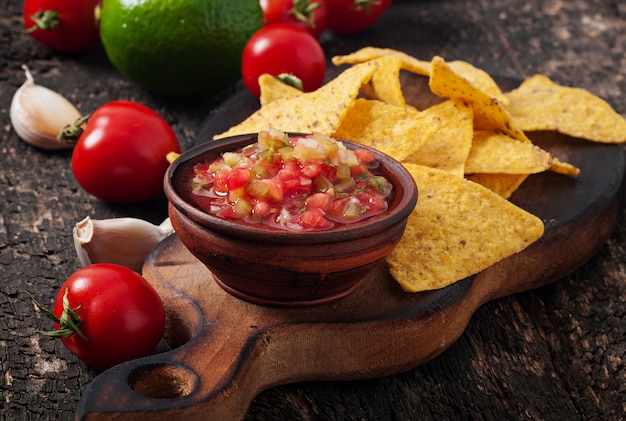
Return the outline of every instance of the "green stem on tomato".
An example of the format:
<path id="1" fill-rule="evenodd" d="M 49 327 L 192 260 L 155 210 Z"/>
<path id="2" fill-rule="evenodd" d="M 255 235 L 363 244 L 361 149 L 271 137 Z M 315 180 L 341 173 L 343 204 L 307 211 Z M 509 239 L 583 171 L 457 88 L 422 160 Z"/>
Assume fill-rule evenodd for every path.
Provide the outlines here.
<path id="1" fill-rule="evenodd" d="M 287 73 L 282 73 L 277 76 L 277 79 L 281 81 L 281 82 L 298 89 L 303 92 L 303 85 L 302 80 L 293 74 Z"/>
<path id="2" fill-rule="evenodd" d="M 59 13 L 53 10 L 46 10 L 37 13 L 31 16 L 31 18 L 35 23 L 35 25 L 29 28 L 27 28 L 27 32 L 33 32 L 38 29 L 46 31 L 55 30 L 59 27 L 60 22 Z"/>
<path id="3" fill-rule="evenodd" d="M 364 10 L 367 14 L 371 14 L 370 6 L 377 6 L 380 4 L 380 0 L 354 0 L 355 10 L 355 11 L 359 12 Z"/>
<path id="4" fill-rule="evenodd" d="M 67 338 L 74 334 L 78 334 L 83 340 L 88 341 L 88 339 L 79 328 L 81 319 L 75 311 L 80 308 L 80 304 L 77 308 L 71 308 L 68 296 L 69 292 L 69 288 L 66 288 L 63 298 L 63 311 L 60 318 L 56 316 L 37 301 L 28 291 L 24 291 L 31 299 L 36 306 L 43 312 L 46 317 L 59 324 L 59 329 L 52 331 L 39 331 L 41 334 L 59 339 Z"/>
<path id="5" fill-rule="evenodd" d="M 88 114 L 77 119 L 74 123 L 66 125 L 59 133 L 57 136 L 57 140 L 63 143 L 68 143 L 75 144 L 81 136 L 84 131 L 83 127 L 88 121 L 91 115 L 92 114 Z"/>
<path id="6" fill-rule="evenodd" d="M 299 20 L 307 23 L 313 28 L 315 28 L 315 23 L 313 13 L 317 8 L 321 6 L 321 3 L 308 0 L 294 0 L 293 5 L 289 12 L 295 16 Z"/>

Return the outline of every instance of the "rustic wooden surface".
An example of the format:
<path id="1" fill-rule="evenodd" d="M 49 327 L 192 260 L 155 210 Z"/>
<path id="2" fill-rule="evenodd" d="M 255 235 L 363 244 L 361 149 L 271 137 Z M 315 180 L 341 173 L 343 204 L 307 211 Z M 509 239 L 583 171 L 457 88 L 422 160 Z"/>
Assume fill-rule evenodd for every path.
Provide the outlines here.
<path id="1" fill-rule="evenodd" d="M 622 215 L 619 227 L 596 256 L 573 274 L 548 286 L 496 300 L 480 307 L 457 342 L 431 362 L 405 373 L 383 378 L 346 382 L 307 382 L 276 387 L 257 395 L 246 416 L 247 421 L 273 419 L 334 420 L 430 419 L 523 420 L 622 420 L 626 411 L 626 221 Z M 98 373 L 86 367 L 57 343 L 37 335 L 34 330 L 51 327 L 20 291 L 27 288 L 43 303 L 50 304 L 61 282 L 79 266 L 72 247 L 71 227 L 86 215 L 99 219 L 116 216 L 135 216 L 158 222 L 165 216 L 165 201 L 161 198 L 142 206 L 125 207 L 111 206 L 91 198 L 78 187 L 69 168 L 69 152 L 41 152 L 20 141 L 8 122 L 11 96 L 24 80 L 20 65 L 27 63 L 39 83 L 67 95 L 85 113 L 113 99 L 131 99 L 153 107 L 171 123 L 185 148 L 199 140 L 194 137 L 206 116 L 243 85 L 228 87 L 212 97 L 191 101 L 174 101 L 152 95 L 131 84 L 116 72 L 100 49 L 76 58 L 57 54 L 33 42 L 20 25 L 21 1 L 0 0 L 0 231 L 0 420 L 71 419 L 82 391 Z M 433 1 L 397 0 L 374 28 L 355 36 L 325 35 L 322 42 L 328 56 L 347 53 L 366 45 L 397 48 L 426 59 L 438 54 L 450 59 L 465 59 L 495 75 L 525 77 L 539 71 L 564 84 L 584 87 L 610 101 L 619 112 L 626 115 L 626 4 L 617 0 L 524 1 L 518 0 L 463 0 Z"/>

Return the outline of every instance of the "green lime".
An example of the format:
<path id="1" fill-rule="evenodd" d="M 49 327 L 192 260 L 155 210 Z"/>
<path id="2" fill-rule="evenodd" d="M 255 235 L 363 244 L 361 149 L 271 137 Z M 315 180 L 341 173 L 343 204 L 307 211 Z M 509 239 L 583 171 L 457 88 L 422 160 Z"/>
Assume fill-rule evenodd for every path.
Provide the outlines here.
<path id="1" fill-rule="evenodd" d="M 264 24 L 263 13 L 258 0 L 103 0 L 100 18 L 100 36 L 108 57 L 115 67 L 128 78 L 149 91 L 162 94 L 180 96 L 194 96 L 212 93 L 236 82 L 241 76 L 241 56 L 248 38 Z"/>

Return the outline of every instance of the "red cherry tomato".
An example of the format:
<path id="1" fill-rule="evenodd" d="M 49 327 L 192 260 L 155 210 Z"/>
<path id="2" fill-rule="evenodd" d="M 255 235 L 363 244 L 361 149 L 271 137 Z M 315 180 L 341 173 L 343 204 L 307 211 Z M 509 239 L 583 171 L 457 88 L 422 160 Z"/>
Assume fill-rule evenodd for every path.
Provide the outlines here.
<path id="1" fill-rule="evenodd" d="M 162 300 L 149 282 L 132 270 L 118 265 L 105 263 L 86 266 L 73 273 L 62 285 L 55 300 L 53 314 L 60 320 L 64 309 L 71 308 L 77 317 L 78 329 L 84 338 L 75 333 L 61 340 L 65 347 L 88 365 L 99 370 L 103 370 L 123 362 L 146 356 L 152 353 L 163 335 L 165 324 L 165 312 Z M 61 326 L 55 321 L 56 334 Z"/>
<path id="2" fill-rule="evenodd" d="M 307 31 L 292 24 L 280 23 L 265 25 L 249 39 L 244 49 L 242 59 L 242 75 L 244 83 L 253 95 L 260 97 L 260 89 L 258 83 L 258 78 L 261 74 L 266 73 L 276 76 L 283 74 L 292 74 L 302 82 L 302 89 L 306 92 L 315 90 L 321 86 L 324 80 L 326 68 L 326 61 L 324 52 L 318 41 Z"/>
<path id="3" fill-rule="evenodd" d="M 327 27 L 337 33 L 346 34 L 350 34 L 362 31 L 374 24 L 391 3 L 391 0 L 326 0 L 328 12 L 328 20 Z"/>
<path id="4" fill-rule="evenodd" d="M 260 0 L 261 7 L 263 10 L 266 24 L 277 23 L 291 23 L 301 27 L 311 33 L 315 38 L 319 37 L 326 27 L 328 18 L 325 0 Z"/>
<path id="5" fill-rule="evenodd" d="M 180 147 L 173 129 L 168 124 L 158 113 L 143 105 L 128 101 L 114 101 L 101 106 L 90 116 L 86 127 L 74 148 L 71 163 L 74 176 L 83 189 L 92 195 L 102 200 L 115 203 L 136 203 L 148 200 L 162 192 L 164 175 L 169 165 L 166 157 L 169 152 L 180 153 Z"/>
<path id="6" fill-rule="evenodd" d="M 97 45 L 100 41 L 96 12 L 102 0 L 25 0 L 23 7 L 23 22 L 30 35 L 40 43 L 52 49 L 67 53 L 77 53 L 85 51 Z"/>

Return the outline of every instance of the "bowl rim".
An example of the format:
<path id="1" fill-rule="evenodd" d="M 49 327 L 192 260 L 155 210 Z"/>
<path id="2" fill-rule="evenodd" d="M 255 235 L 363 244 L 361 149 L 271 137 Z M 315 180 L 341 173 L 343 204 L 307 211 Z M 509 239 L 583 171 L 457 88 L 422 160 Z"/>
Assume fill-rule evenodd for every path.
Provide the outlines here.
<path id="1" fill-rule="evenodd" d="M 332 137 L 345 144 L 349 149 L 362 148 L 372 152 L 381 165 L 390 173 L 394 174 L 401 186 L 402 195 L 398 197 L 399 188 L 395 180 L 389 180 L 394 184 L 393 208 L 380 215 L 361 221 L 322 231 L 301 231 L 270 229 L 223 219 L 205 212 L 187 201 L 177 192 L 173 181 L 178 169 L 191 161 L 200 159 L 198 157 L 219 149 L 218 155 L 224 152 L 235 150 L 256 141 L 258 133 L 249 133 L 203 142 L 181 153 L 169 166 L 164 177 L 164 191 L 168 201 L 184 215 L 204 228 L 256 242 L 268 242 L 297 243 L 308 242 L 317 243 L 346 241 L 371 236 L 406 220 L 417 204 L 418 188 L 411 174 L 401 163 L 379 150 L 345 139 Z M 308 135 L 309 133 L 285 132 L 290 136 Z"/>

